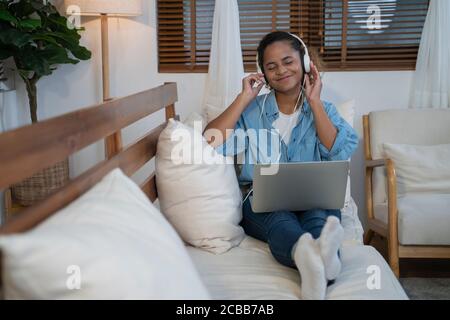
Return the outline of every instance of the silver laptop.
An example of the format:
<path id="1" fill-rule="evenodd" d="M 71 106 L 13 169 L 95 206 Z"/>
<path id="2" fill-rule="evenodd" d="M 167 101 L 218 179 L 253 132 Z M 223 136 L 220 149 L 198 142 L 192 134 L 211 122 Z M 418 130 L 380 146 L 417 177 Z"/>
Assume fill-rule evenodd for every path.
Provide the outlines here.
<path id="1" fill-rule="evenodd" d="M 349 161 L 326 161 L 322 162 L 309 162 L 279 163 L 277 167 L 264 164 L 254 164 L 253 189 L 253 194 L 250 198 L 252 210 L 255 212 L 269 212 L 279 210 L 300 211 L 312 209 L 340 209 L 344 207 L 346 188 L 349 171 Z"/>

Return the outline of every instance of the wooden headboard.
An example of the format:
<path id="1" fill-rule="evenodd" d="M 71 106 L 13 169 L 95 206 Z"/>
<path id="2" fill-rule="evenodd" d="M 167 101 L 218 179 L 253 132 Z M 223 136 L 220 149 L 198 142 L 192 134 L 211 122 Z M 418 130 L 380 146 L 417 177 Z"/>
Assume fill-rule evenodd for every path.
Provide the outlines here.
<path id="1" fill-rule="evenodd" d="M 174 105 L 177 100 L 177 88 L 176 83 L 167 83 L 158 87 L 126 97 L 109 101 L 93 107 L 83 109 L 51 119 L 4 133 L 0 135 L 0 191 L 44 169 L 66 159 L 74 153 L 98 141 L 115 135 L 120 137 L 120 130 L 147 116 L 165 108 L 166 121 L 133 143 L 122 149 L 121 139 L 115 139 L 114 154 L 94 166 L 82 174 L 74 178 L 66 185 L 42 201 L 17 213 L 0 228 L 0 235 L 4 235 L 23 232 L 29 230 L 77 198 L 93 186 L 112 170 L 120 167 L 126 175 L 130 176 L 155 156 L 158 137 L 166 125 L 168 118 L 176 118 Z M 152 173 L 140 187 L 154 203 L 157 197 L 157 193 L 154 173 Z"/>

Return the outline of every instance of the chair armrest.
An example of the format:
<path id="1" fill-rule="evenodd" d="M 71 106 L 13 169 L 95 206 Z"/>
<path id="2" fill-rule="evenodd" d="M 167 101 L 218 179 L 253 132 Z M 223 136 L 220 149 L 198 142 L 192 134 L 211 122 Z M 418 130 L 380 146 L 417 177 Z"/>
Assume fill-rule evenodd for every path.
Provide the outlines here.
<path id="1" fill-rule="evenodd" d="M 390 252 L 397 252 L 398 248 L 398 222 L 397 199 L 397 180 L 394 163 L 391 159 L 378 159 L 374 160 L 365 160 L 366 176 L 366 192 L 370 193 L 366 195 L 368 214 L 369 219 L 374 219 L 372 189 L 372 180 L 371 176 L 374 168 L 379 167 L 386 167 L 386 172 L 388 199 L 388 229 L 387 231 L 389 240 Z"/>
<path id="2" fill-rule="evenodd" d="M 374 160 L 366 160 L 365 162 L 365 166 L 369 168 L 373 168 L 377 167 L 386 166 L 386 162 L 390 159 L 378 159 Z"/>

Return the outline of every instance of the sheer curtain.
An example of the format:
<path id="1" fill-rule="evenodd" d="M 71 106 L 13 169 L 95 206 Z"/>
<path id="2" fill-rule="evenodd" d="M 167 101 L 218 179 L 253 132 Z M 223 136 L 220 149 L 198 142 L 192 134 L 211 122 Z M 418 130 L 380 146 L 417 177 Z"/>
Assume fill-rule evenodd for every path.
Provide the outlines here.
<path id="1" fill-rule="evenodd" d="M 203 111 L 206 121 L 209 122 L 222 113 L 233 101 L 241 91 L 244 72 L 240 35 L 239 12 L 237 0 L 216 0 L 215 5 L 212 35 L 209 68 L 207 77 L 203 102 Z"/>
<path id="2" fill-rule="evenodd" d="M 410 105 L 411 108 L 450 108 L 450 7 L 450 1 L 434 0 L 430 0 L 430 5 L 423 30 L 411 94 Z"/>

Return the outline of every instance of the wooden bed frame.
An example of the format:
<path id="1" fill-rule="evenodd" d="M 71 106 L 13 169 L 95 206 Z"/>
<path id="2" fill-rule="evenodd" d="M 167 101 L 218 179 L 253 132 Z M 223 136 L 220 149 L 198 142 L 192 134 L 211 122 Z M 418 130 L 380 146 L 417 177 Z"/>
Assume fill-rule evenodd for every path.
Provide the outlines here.
<path id="1" fill-rule="evenodd" d="M 54 164 L 67 158 L 76 152 L 98 141 L 106 138 L 116 133 L 120 136 L 120 130 L 145 117 L 165 108 L 166 121 L 146 134 L 135 142 L 123 148 L 121 144 L 121 139 L 116 139 L 114 148 L 117 152 L 94 166 L 82 174 L 74 178 L 65 186 L 37 204 L 26 208 L 13 216 L 7 217 L 6 223 L 0 227 L 0 235 L 6 235 L 28 231 L 79 197 L 93 186 L 112 170 L 120 167 L 127 176 L 132 175 L 155 156 L 158 137 L 170 118 L 177 118 L 174 104 L 178 100 L 176 83 L 165 83 L 164 85 L 126 97 L 109 101 L 92 107 L 79 110 L 65 115 L 0 134 L 0 190 L 6 190 L 10 186 Z M 157 198 L 157 192 L 154 171 L 140 187 L 153 203 Z M 2 265 L 0 252 L 0 269 Z M 1 286 L 1 269 L 0 271 L 0 288 Z"/>

